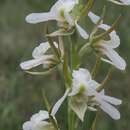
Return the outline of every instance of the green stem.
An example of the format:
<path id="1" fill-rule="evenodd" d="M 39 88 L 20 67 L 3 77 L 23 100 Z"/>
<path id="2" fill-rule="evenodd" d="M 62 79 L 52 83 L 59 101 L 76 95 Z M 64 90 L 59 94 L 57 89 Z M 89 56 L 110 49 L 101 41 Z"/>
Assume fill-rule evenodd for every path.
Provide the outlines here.
<path id="1" fill-rule="evenodd" d="M 56 56 L 59 61 L 60 57 L 60 56 L 58 51 L 54 44 L 52 39 L 50 38 L 52 37 L 47 36 L 49 43 L 54 54 Z"/>
<path id="2" fill-rule="evenodd" d="M 63 65 L 63 71 L 64 75 L 65 83 L 66 88 L 70 88 L 71 86 L 71 81 L 72 83 L 71 79 L 71 75 L 70 70 L 68 64 L 68 59 L 66 55 L 64 55 L 63 60 L 64 60 Z"/>
<path id="3" fill-rule="evenodd" d="M 91 50 L 90 43 L 85 43 L 87 44 L 83 45 L 79 51 L 79 54 L 80 58 L 85 54 L 90 52 Z"/>
<path id="4" fill-rule="evenodd" d="M 69 106 L 70 98 L 68 98 L 68 130 L 75 130 L 75 121 L 76 117 L 75 119 L 75 114 Z"/>
<path id="5" fill-rule="evenodd" d="M 51 115 L 49 115 L 49 119 L 55 129 L 56 130 L 60 130 L 57 122 Z"/>
<path id="6" fill-rule="evenodd" d="M 87 3 L 87 4 L 81 13 L 81 16 L 86 16 L 92 7 L 94 3 L 94 0 L 89 0 Z"/>
<path id="7" fill-rule="evenodd" d="M 112 70 L 114 69 L 110 68 L 107 75 L 104 80 L 103 80 L 101 84 L 97 89 L 98 93 L 99 92 L 103 89 L 104 89 L 104 88 L 106 84 L 110 79 L 112 74 Z"/>
<path id="8" fill-rule="evenodd" d="M 70 108 L 69 104 L 71 99 L 69 97 L 68 99 L 68 130 L 74 130 L 75 128 L 75 115 L 71 108 Z M 74 67 L 74 48 L 71 36 L 67 37 L 69 38 L 70 50 L 69 55 L 70 59 L 70 63 L 71 73 L 73 71 Z"/>
<path id="9" fill-rule="evenodd" d="M 92 126 L 91 130 L 96 130 L 96 125 L 98 118 L 98 112 L 97 112 L 94 120 Z"/>
<path id="10" fill-rule="evenodd" d="M 70 53 L 69 51 L 70 55 L 70 66 L 72 72 L 73 70 L 73 44 L 71 38 L 71 36 L 68 37 L 68 38 L 70 46 Z"/>
<path id="11" fill-rule="evenodd" d="M 71 120 L 70 111 L 69 102 L 69 98 L 68 101 L 68 130 L 71 130 Z"/>
<path id="12" fill-rule="evenodd" d="M 51 106 L 48 100 L 44 91 L 42 91 L 42 92 L 44 103 L 48 111 L 52 110 L 51 109 Z"/>
<path id="13" fill-rule="evenodd" d="M 65 51 L 64 49 L 63 36 L 59 36 L 58 38 L 59 40 L 59 51 L 61 55 L 62 59 L 63 58 Z"/>
<path id="14" fill-rule="evenodd" d="M 101 56 L 99 54 L 96 59 L 96 62 L 94 66 L 91 74 L 92 74 L 93 79 L 95 79 L 95 78 L 99 71 L 100 67 L 101 59 L 100 60 Z"/>

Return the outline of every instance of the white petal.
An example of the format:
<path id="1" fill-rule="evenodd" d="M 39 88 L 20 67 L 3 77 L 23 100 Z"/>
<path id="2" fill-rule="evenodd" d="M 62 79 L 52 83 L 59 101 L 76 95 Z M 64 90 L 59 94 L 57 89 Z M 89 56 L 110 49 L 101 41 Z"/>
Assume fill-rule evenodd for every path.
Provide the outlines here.
<path id="1" fill-rule="evenodd" d="M 120 5 L 124 5 L 124 4 L 118 1 L 114 0 L 107 0 L 115 4 Z"/>
<path id="2" fill-rule="evenodd" d="M 100 93 L 101 95 L 105 95 L 105 90 L 103 89 Z"/>
<path id="3" fill-rule="evenodd" d="M 121 100 L 110 96 L 102 95 L 101 94 L 102 99 L 108 102 L 109 103 L 111 103 L 113 105 L 119 105 L 123 102 Z"/>
<path id="4" fill-rule="evenodd" d="M 106 24 L 101 24 L 100 23 L 99 28 L 103 29 L 107 31 L 109 28 L 110 30 L 110 26 Z"/>
<path id="5" fill-rule="evenodd" d="M 37 123 L 34 123 L 32 129 L 33 130 L 54 130 L 54 128 L 51 123 L 50 123 L 46 121 L 41 121 Z"/>
<path id="6" fill-rule="evenodd" d="M 72 10 L 76 4 L 77 3 L 73 0 L 64 0 L 62 8 L 64 8 L 66 12 L 68 12 L 72 11 Z"/>
<path id="7" fill-rule="evenodd" d="M 69 91 L 69 89 L 67 89 L 64 95 L 62 95 L 64 96 L 60 98 L 57 102 L 52 109 L 51 114 L 52 116 L 56 116 L 55 115 L 64 101 L 68 95 Z"/>
<path id="8" fill-rule="evenodd" d="M 73 77 L 72 90 L 70 94 L 69 92 L 69 96 L 73 96 L 79 93 L 79 91 L 83 89 L 83 90 L 88 89 L 89 86 L 87 85 L 90 83 L 87 83 L 91 81 L 91 76 L 88 70 L 87 69 L 79 68 L 79 70 L 73 70 L 72 77 Z"/>
<path id="9" fill-rule="evenodd" d="M 108 103 L 104 101 L 102 101 L 101 100 L 100 105 L 101 103 L 100 108 L 110 116 L 111 116 L 112 119 L 116 120 L 120 119 L 120 112 L 114 107 Z"/>
<path id="10" fill-rule="evenodd" d="M 70 93 L 69 92 L 69 96 L 73 96 L 78 94 L 80 90 L 81 84 L 81 83 L 74 79 L 73 79 L 72 83 L 73 81 L 72 88 L 72 89 Z"/>
<path id="11" fill-rule="evenodd" d="M 81 68 L 78 69 L 80 70 L 74 70 L 72 74 L 73 78 L 80 81 L 88 81 L 92 79 L 90 78 L 92 78 L 90 73 L 87 69 Z"/>
<path id="12" fill-rule="evenodd" d="M 34 59 L 26 61 L 21 63 L 20 66 L 23 70 L 28 70 L 40 65 L 43 64 L 44 60 L 43 58 L 38 58 L 40 59 Z"/>
<path id="13" fill-rule="evenodd" d="M 48 60 L 54 58 L 54 56 L 52 55 L 45 55 L 39 58 L 26 61 L 21 63 L 20 66 L 23 70 L 28 70 L 33 68 L 42 64 L 44 64 L 44 62 L 46 63 L 45 64 L 49 62 L 46 62 Z"/>
<path id="14" fill-rule="evenodd" d="M 23 126 L 23 130 L 32 130 L 32 122 L 28 121 L 24 123 Z"/>
<path id="15" fill-rule="evenodd" d="M 51 7 L 50 12 L 55 12 L 63 5 L 64 1 L 65 0 L 59 0 Z"/>
<path id="16" fill-rule="evenodd" d="M 90 11 L 88 14 L 89 17 L 94 24 L 98 24 L 97 23 L 100 19 L 101 18 L 97 15 Z"/>
<path id="17" fill-rule="evenodd" d="M 50 47 L 49 43 L 47 42 L 43 43 L 42 43 L 37 47 L 35 48 L 32 54 L 33 58 L 38 58 L 44 55 L 46 52 Z"/>
<path id="18" fill-rule="evenodd" d="M 31 121 L 35 122 L 36 123 L 37 123 L 44 120 L 49 119 L 49 115 L 47 111 L 40 110 L 39 113 L 34 114 L 31 118 Z"/>
<path id="19" fill-rule="evenodd" d="M 69 12 L 73 9 L 76 4 L 78 4 L 78 0 L 58 0 L 52 7 L 50 11 L 50 12 L 54 12 L 58 14 L 58 13 L 60 10 L 61 9 L 67 12 Z"/>
<path id="20" fill-rule="evenodd" d="M 113 35 L 113 38 L 111 38 L 110 40 L 106 41 L 104 40 L 99 41 L 99 44 L 103 44 L 110 47 L 109 48 L 114 49 L 114 48 L 117 48 L 120 45 L 120 39 L 118 38 L 116 39 L 116 37 Z M 111 35 L 110 37 L 112 37 Z M 118 36 L 117 37 L 118 37 Z"/>
<path id="21" fill-rule="evenodd" d="M 91 96 L 95 95 L 96 91 L 96 89 L 101 85 L 99 83 L 93 80 L 90 80 L 90 81 L 86 83 L 86 96 Z"/>
<path id="22" fill-rule="evenodd" d="M 115 67 L 121 70 L 125 70 L 126 67 L 126 63 L 124 59 L 120 57 L 118 53 L 114 50 L 110 48 L 106 45 L 103 45 L 104 49 L 102 51 L 111 61 Z"/>
<path id="23" fill-rule="evenodd" d="M 89 35 L 82 27 L 77 24 L 77 22 L 75 22 L 76 28 L 79 33 L 80 34 L 82 38 L 87 39 L 88 39 Z"/>
<path id="24" fill-rule="evenodd" d="M 100 86 L 100 84 L 94 80 L 90 80 L 88 83 L 89 87 L 95 90 Z"/>
<path id="25" fill-rule="evenodd" d="M 111 39 L 111 40 L 109 44 L 112 48 L 116 48 L 119 47 L 120 43 L 120 39 L 118 35 L 117 35 L 115 31 L 113 31 L 109 34 Z"/>
<path id="26" fill-rule="evenodd" d="M 119 5 L 130 5 L 130 0 L 120 0 L 120 2 L 115 0 L 107 0 L 109 1 Z"/>
<path id="27" fill-rule="evenodd" d="M 112 31 L 109 35 L 110 36 L 110 40 L 108 41 L 104 41 L 104 44 L 109 44 L 107 45 L 111 46 L 111 48 L 117 48 L 120 44 L 120 39 L 118 35 L 117 36 L 116 31 Z M 106 31 L 110 29 L 110 26 L 106 24 L 103 24 L 99 25 L 99 28 L 104 29 Z"/>
<path id="28" fill-rule="evenodd" d="M 130 0 L 120 0 L 123 4 L 128 5 L 130 5 Z"/>
<path id="29" fill-rule="evenodd" d="M 52 20 L 56 20 L 57 19 L 57 15 L 56 17 L 54 13 L 46 12 L 48 13 L 34 13 L 30 14 L 26 17 L 26 21 L 29 23 L 35 24 L 38 23 L 47 21 Z"/>
<path id="30" fill-rule="evenodd" d="M 84 119 L 85 113 L 87 109 L 87 106 L 86 101 L 80 102 L 79 102 L 72 98 L 71 103 L 70 101 L 70 106 L 73 111 L 74 111 L 81 121 L 85 120 Z"/>

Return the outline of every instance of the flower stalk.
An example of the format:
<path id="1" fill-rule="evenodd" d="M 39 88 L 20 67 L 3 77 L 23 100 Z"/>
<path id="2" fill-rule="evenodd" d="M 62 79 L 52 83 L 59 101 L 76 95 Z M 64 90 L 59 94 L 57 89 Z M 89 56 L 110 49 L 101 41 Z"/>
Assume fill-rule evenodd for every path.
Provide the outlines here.
<path id="1" fill-rule="evenodd" d="M 110 68 L 105 78 L 102 82 L 100 86 L 97 88 L 98 93 L 99 92 L 104 89 L 105 86 L 110 79 L 112 74 L 113 68 Z"/>
<path id="2" fill-rule="evenodd" d="M 82 11 L 81 14 L 82 17 L 86 16 L 89 12 L 92 7 L 93 7 L 94 1 L 95 0 L 88 0 L 87 4 L 86 5 Z"/>
<path id="3" fill-rule="evenodd" d="M 102 56 L 98 55 L 96 57 L 96 62 L 92 70 L 91 74 L 93 78 L 94 80 L 97 75 L 99 71 L 101 62 L 101 57 Z"/>

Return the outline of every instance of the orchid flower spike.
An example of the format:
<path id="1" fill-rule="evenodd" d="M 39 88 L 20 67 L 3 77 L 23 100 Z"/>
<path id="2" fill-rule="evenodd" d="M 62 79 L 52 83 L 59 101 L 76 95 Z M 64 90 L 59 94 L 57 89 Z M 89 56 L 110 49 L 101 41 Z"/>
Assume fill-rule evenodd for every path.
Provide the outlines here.
<path id="1" fill-rule="evenodd" d="M 69 104 L 71 108 L 77 115 L 82 122 L 84 120 L 84 116 L 87 109 L 91 111 L 97 111 L 96 106 L 98 106 L 105 112 L 114 119 L 116 120 L 120 118 L 120 114 L 118 110 L 111 105 L 119 105 L 121 104 L 121 100 L 117 99 L 113 97 L 107 96 L 104 94 L 104 90 L 100 91 L 102 92 L 97 92 L 97 88 L 101 85 L 99 83 L 92 79 L 91 75 L 87 69 L 79 68 L 79 70 L 74 70 L 72 75 L 73 77 L 72 89 L 69 93 L 68 96 L 69 96 L 71 100 L 70 99 L 70 104 Z"/>
<path id="2" fill-rule="evenodd" d="M 130 5 L 130 0 L 118 0 L 120 1 L 114 0 L 107 0 L 109 1 L 116 4 L 121 5 Z"/>
<path id="3" fill-rule="evenodd" d="M 29 23 L 35 24 L 38 23 L 52 20 L 56 20 L 58 23 L 58 25 L 59 27 L 67 29 L 67 30 L 70 29 L 75 26 L 77 30 L 81 35 L 84 39 L 88 39 L 88 35 L 87 32 L 84 31 L 84 29 L 80 27 L 77 23 L 76 19 L 71 16 L 71 13 L 73 9 L 79 2 L 79 0 L 58 0 L 51 8 L 49 12 L 41 13 L 34 13 L 30 14 L 26 17 L 26 21 Z M 59 35 L 61 35 L 60 32 Z"/>
<path id="4" fill-rule="evenodd" d="M 104 61 L 111 64 L 117 68 L 121 70 L 125 70 L 126 66 L 126 64 L 125 60 L 121 57 L 120 56 L 114 49 L 118 47 L 120 44 L 120 39 L 115 30 L 114 30 L 109 34 L 110 40 L 101 40 L 93 44 L 93 47 L 103 55 L 107 57 L 109 59 L 100 58 Z M 88 16 L 90 17 L 91 21 L 95 24 L 97 24 L 98 20 L 99 22 L 100 17 L 91 12 L 89 12 Z M 97 27 L 106 31 L 110 29 L 110 26 L 106 24 L 101 24 Z"/>
<path id="5" fill-rule="evenodd" d="M 55 129 L 52 123 L 46 120 L 50 119 L 49 118 L 49 113 L 47 111 L 41 110 L 40 109 L 39 113 L 34 114 L 31 118 L 30 121 L 25 122 L 23 125 L 23 130 L 55 130 Z"/>
<path id="6" fill-rule="evenodd" d="M 46 43 L 42 43 L 37 47 L 35 48 L 32 54 L 32 56 L 34 59 L 26 61 L 21 63 L 20 65 L 23 70 L 28 70 L 33 68 L 42 64 L 44 68 L 48 68 L 51 63 L 53 62 L 50 60 L 55 58 L 54 55 L 50 54 L 45 54 L 50 48 L 50 46 L 48 42 L 44 42 Z M 57 43 L 55 42 L 54 43 L 54 44 L 57 48 Z"/>

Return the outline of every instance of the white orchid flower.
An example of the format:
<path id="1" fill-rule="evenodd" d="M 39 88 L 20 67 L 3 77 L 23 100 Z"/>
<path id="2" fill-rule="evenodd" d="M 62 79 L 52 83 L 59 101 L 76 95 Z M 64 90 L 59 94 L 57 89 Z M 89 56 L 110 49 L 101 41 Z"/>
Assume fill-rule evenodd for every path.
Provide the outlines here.
<path id="1" fill-rule="evenodd" d="M 26 61 L 21 63 L 20 65 L 23 70 L 28 70 L 33 68 L 42 64 L 45 68 L 48 67 L 49 63 L 50 65 L 51 63 L 50 59 L 54 59 L 54 55 L 49 54 L 45 54 L 48 50 L 50 47 L 49 43 L 47 42 L 43 43 L 42 43 L 37 47 L 35 48 L 32 54 L 32 56 L 34 59 Z M 55 42 L 54 43 L 54 44 L 57 48 L 57 43 Z"/>
<path id="2" fill-rule="evenodd" d="M 76 19 L 73 18 L 70 13 L 71 13 L 71 12 L 75 6 L 77 3 L 78 5 L 79 0 L 58 0 L 52 7 L 49 12 L 41 13 L 34 13 L 30 14 L 26 17 L 26 21 L 29 23 L 35 24 L 38 23 L 52 20 L 56 20 L 58 22 L 58 26 L 65 28 L 70 29 L 75 26 L 77 30 L 84 39 L 88 39 L 88 35 L 87 32 L 85 32 L 83 28 L 80 27 L 77 23 Z M 61 35 L 60 32 L 59 35 Z"/>
<path id="3" fill-rule="evenodd" d="M 76 4 L 78 4 L 78 0 L 58 0 L 51 8 L 49 12 L 41 13 L 33 13 L 27 16 L 26 19 L 27 22 L 30 23 L 34 24 L 47 21 L 51 20 L 55 20 L 61 22 L 68 21 L 70 23 L 71 20 L 70 19 L 69 13 L 70 13 Z"/>
<path id="4" fill-rule="evenodd" d="M 109 1 L 119 5 L 130 5 L 130 0 L 118 0 L 120 1 L 114 0 L 107 0 Z"/>
<path id="5" fill-rule="evenodd" d="M 34 114 L 31 118 L 30 121 L 25 122 L 23 125 L 23 130 L 55 130 L 55 129 L 52 123 L 46 120 L 50 119 L 49 118 L 49 113 L 47 111 L 41 110 L 40 109 L 39 113 Z"/>
<path id="6" fill-rule="evenodd" d="M 117 48 L 120 44 L 120 39 L 115 30 L 113 31 L 109 34 L 110 38 L 111 39 L 107 41 L 105 40 L 101 40 L 96 43 L 94 47 L 100 52 L 104 55 L 108 57 L 108 59 L 106 59 L 102 58 L 102 60 L 106 62 L 111 64 L 117 68 L 121 70 L 125 70 L 126 66 L 126 63 L 124 59 L 120 57 L 118 53 L 113 49 Z M 89 12 L 88 16 L 90 17 L 91 21 L 95 24 L 99 21 L 100 17 L 91 12 Z M 111 28 L 110 27 L 110 26 L 106 24 L 100 24 L 98 27 L 106 31 Z"/>
<path id="7" fill-rule="evenodd" d="M 93 80 L 92 79 L 92 78 L 88 70 L 86 69 L 79 68 L 81 69 L 77 70 L 74 70 L 72 75 L 73 77 L 72 91 L 69 94 L 69 95 L 71 99 L 70 106 L 72 109 L 82 121 L 83 121 L 86 110 L 90 108 L 88 107 L 92 107 L 88 105 L 89 97 L 90 97 L 94 95 L 96 91 L 96 87 L 100 85 L 99 84 Z M 92 109 L 95 110 L 97 109 Z"/>
<path id="8" fill-rule="evenodd" d="M 117 109 L 112 106 L 115 105 L 119 105 L 121 104 L 121 100 L 117 99 L 113 97 L 107 96 L 104 94 L 104 90 L 100 91 L 102 92 L 97 92 L 96 90 L 100 85 L 99 83 L 93 80 L 88 70 L 86 69 L 81 68 L 78 70 L 74 70 L 72 75 L 73 77 L 73 81 L 71 93 L 70 91 L 68 95 L 71 99 L 70 102 L 70 106 L 72 110 L 76 113 L 79 118 L 82 122 L 84 120 L 84 116 L 87 109 L 89 109 L 91 111 L 96 111 L 98 110 L 94 107 L 97 106 L 98 106 L 110 116 L 114 119 L 116 120 L 120 118 L 120 114 Z"/>
<path id="9" fill-rule="evenodd" d="M 34 114 L 30 119 L 30 121 L 25 122 L 23 125 L 23 130 L 56 130 L 56 129 L 52 123 L 52 122 L 49 121 L 49 115 L 48 111 L 40 110 L 39 113 Z M 64 96 L 60 98 L 53 107 L 51 111 L 50 116 L 52 116 L 52 117 L 57 124 L 57 121 L 55 117 L 55 116 L 59 109 L 62 104 L 66 98 L 69 92 L 69 89 L 67 89 L 64 95 L 62 95 Z"/>

